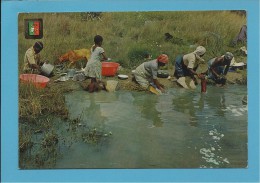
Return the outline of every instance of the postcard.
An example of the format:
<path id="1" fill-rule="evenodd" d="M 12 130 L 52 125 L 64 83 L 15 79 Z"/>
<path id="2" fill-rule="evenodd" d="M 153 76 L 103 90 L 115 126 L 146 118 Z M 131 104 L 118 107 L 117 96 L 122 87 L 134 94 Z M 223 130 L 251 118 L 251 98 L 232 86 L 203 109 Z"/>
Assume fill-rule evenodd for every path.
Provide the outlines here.
<path id="1" fill-rule="evenodd" d="M 234 7 L 225 9 L 216 1 L 209 2 L 199 1 L 198 3 L 173 1 L 166 7 L 153 0 L 149 5 L 139 2 L 121 2 L 113 1 L 102 4 L 90 2 L 55 1 L 23 1 L 3 2 L 3 32 L 2 65 L 2 106 L 3 119 L 1 124 L 2 144 L 2 181 L 7 182 L 13 181 L 44 182 L 72 182 L 119 181 L 123 182 L 158 181 L 179 181 L 219 182 L 230 181 L 257 181 L 259 177 L 259 149 L 252 146 L 259 146 L 259 108 L 258 97 L 259 47 L 259 22 L 257 1 L 246 2 L 242 0 Z M 234 4 L 221 0 L 224 5 Z"/>

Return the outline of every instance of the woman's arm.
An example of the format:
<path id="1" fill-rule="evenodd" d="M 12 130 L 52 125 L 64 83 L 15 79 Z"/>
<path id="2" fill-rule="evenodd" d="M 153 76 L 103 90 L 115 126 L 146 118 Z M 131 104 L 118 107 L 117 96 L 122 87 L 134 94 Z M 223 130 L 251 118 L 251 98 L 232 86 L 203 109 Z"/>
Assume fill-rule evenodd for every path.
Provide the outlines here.
<path id="1" fill-rule="evenodd" d="M 230 65 L 227 65 L 225 68 L 224 73 L 222 74 L 227 75 L 227 73 L 230 67 Z"/>
<path id="2" fill-rule="evenodd" d="M 217 57 L 210 67 L 211 72 L 212 72 L 215 77 L 220 77 L 218 73 L 217 73 L 215 69 L 219 66 L 220 66 L 221 62 L 223 58 L 219 57 L 218 59 Z"/>
<path id="3" fill-rule="evenodd" d="M 153 81 L 157 88 L 163 92 L 165 91 L 162 84 L 161 85 L 157 79 L 153 79 Z"/>
<path id="4" fill-rule="evenodd" d="M 231 61 L 232 60 L 226 62 L 226 66 L 224 71 L 224 75 L 226 75 L 230 67 Z"/>
<path id="5" fill-rule="evenodd" d="M 204 77 L 202 74 L 198 74 L 197 72 L 190 68 L 188 68 L 189 72 L 191 73 L 191 77 L 194 79 L 196 78 L 193 76 L 197 75 L 198 78 L 201 79 Z"/>
<path id="6" fill-rule="evenodd" d="M 185 67 L 183 68 L 187 67 L 186 68 L 189 72 L 191 77 L 192 77 L 193 79 L 196 74 L 200 79 L 200 74 L 199 74 L 192 68 L 195 68 L 196 57 L 197 56 L 193 55 L 192 56 L 188 58 L 188 65 L 186 65 L 184 64 Z"/>
<path id="7" fill-rule="evenodd" d="M 101 53 L 101 54 L 103 58 L 102 57 L 101 61 L 104 61 L 108 59 L 105 54 L 105 52 Z"/>

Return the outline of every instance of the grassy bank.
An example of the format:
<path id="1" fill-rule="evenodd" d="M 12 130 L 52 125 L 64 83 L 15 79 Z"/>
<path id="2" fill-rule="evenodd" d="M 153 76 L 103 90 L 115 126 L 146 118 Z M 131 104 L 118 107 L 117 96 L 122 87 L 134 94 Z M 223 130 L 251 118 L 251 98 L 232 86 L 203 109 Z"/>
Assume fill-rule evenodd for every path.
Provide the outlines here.
<path id="1" fill-rule="evenodd" d="M 93 37 L 97 34 L 103 35 L 104 41 L 103 46 L 107 55 L 125 67 L 132 68 L 142 62 L 142 55 L 144 51 L 151 52 L 154 58 L 161 53 L 168 53 L 172 62 L 177 54 L 184 54 L 193 51 L 197 45 L 204 45 L 208 50 L 205 56 L 206 60 L 222 54 L 226 51 L 234 51 L 234 48 L 228 47 L 229 43 L 238 33 L 242 25 L 246 23 L 246 17 L 229 11 L 205 11 L 203 12 L 124 12 L 102 13 L 97 15 L 97 17 L 92 17 L 87 13 L 48 13 L 26 14 L 19 14 L 19 65 L 20 71 L 23 61 L 23 57 L 26 50 L 33 44 L 35 40 L 29 40 L 24 38 L 24 19 L 29 18 L 42 18 L 44 27 L 44 36 L 42 41 L 45 47 L 41 54 L 43 58 L 50 61 L 50 63 L 54 63 L 60 55 L 70 50 L 84 48 L 90 48 L 93 43 Z M 171 34 L 174 38 L 166 42 L 165 33 Z"/>

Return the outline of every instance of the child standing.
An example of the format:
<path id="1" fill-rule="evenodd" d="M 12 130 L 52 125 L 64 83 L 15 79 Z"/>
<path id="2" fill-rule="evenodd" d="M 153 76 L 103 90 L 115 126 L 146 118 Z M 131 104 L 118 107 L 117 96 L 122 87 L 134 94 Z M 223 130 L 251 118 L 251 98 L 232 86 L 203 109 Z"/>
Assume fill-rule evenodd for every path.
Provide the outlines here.
<path id="1" fill-rule="evenodd" d="M 84 72 L 85 76 L 90 77 L 91 81 L 92 82 L 88 85 L 88 89 L 91 93 L 98 90 L 99 86 L 98 83 L 101 82 L 102 76 L 101 77 L 101 72 L 102 66 L 101 61 L 106 60 L 107 60 L 104 49 L 101 47 L 103 40 L 102 36 L 98 35 L 97 34 L 94 38 L 94 43 L 95 43 L 91 48 L 91 56 L 85 68 L 84 67 Z"/>

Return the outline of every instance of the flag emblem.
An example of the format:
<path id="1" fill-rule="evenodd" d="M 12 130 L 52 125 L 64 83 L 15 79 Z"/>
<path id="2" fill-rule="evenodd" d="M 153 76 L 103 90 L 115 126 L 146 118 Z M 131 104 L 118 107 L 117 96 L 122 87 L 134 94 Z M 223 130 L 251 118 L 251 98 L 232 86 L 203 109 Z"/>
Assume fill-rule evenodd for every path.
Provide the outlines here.
<path id="1" fill-rule="evenodd" d="M 42 19 L 26 19 L 25 22 L 25 37 L 28 39 L 41 39 L 43 36 L 43 23 Z"/>
<path id="2" fill-rule="evenodd" d="M 40 29 L 39 31 L 40 26 L 40 22 L 38 21 L 29 21 L 28 26 L 29 24 L 29 35 L 37 35 L 37 37 L 40 33 Z"/>

